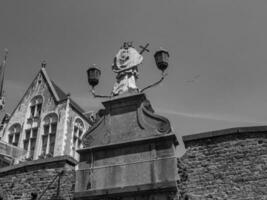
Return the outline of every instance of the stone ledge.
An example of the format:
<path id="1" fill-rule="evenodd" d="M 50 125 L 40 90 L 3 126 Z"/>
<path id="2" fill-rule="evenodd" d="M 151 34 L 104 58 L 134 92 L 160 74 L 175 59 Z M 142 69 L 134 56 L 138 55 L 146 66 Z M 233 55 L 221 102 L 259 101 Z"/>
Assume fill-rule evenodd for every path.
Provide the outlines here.
<path id="1" fill-rule="evenodd" d="M 67 163 L 72 166 L 75 166 L 78 162 L 73 158 L 69 156 L 60 156 L 56 157 L 50 158 L 45 159 L 29 161 L 26 161 L 22 163 L 11 166 L 0 168 L 0 177 L 3 176 L 14 173 L 14 172 L 19 171 L 24 172 L 31 171 L 31 170 L 39 168 L 39 169 L 50 168 L 55 168 L 64 167 L 65 163 Z"/>
<path id="2" fill-rule="evenodd" d="M 105 197 L 109 197 L 111 198 L 114 194 L 114 197 L 123 196 L 125 196 L 136 195 L 137 191 L 139 195 L 151 193 L 159 193 L 165 191 L 172 191 L 177 192 L 177 185 L 176 181 L 171 181 L 167 182 L 159 183 L 140 185 L 123 187 L 119 187 L 115 188 L 94 190 L 81 192 L 75 192 L 74 195 L 74 199 L 76 200 L 97 199 L 104 199 Z"/>
<path id="3" fill-rule="evenodd" d="M 143 93 L 127 93 L 127 94 L 116 96 L 112 98 L 109 100 L 102 102 L 105 108 L 111 108 L 109 107 L 115 104 L 118 104 L 124 107 L 126 105 L 135 103 L 136 104 L 141 102 L 141 100 L 145 98 L 145 94 Z M 119 107 L 121 106 L 116 106 Z"/>
<path id="4" fill-rule="evenodd" d="M 240 127 L 225 129 L 213 131 L 196 134 L 183 136 L 182 138 L 184 143 L 196 140 L 198 140 L 210 138 L 221 136 L 229 135 L 234 134 L 251 133 L 256 133 L 262 132 L 260 133 L 266 132 L 267 134 L 267 126 L 253 126 L 251 127 Z"/>
<path id="5" fill-rule="evenodd" d="M 122 142 L 118 143 L 114 143 L 105 145 L 101 145 L 88 147 L 82 149 L 78 149 L 77 152 L 80 153 L 88 151 L 96 150 L 107 149 L 112 149 L 120 147 L 128 146 L 133 145 L 135 145 L 139 143 L 143 143 L 143 144 L 147 142 L 148 143 L 152 141 L 161 141 L 168 140 L 172 139 L 173 140 L 175 145 L 177 145 L 179 144 L 175 134 L 171 133 L 172 134 L 154 136 L 152 137 L 142 138 L 129 141 Z"/>

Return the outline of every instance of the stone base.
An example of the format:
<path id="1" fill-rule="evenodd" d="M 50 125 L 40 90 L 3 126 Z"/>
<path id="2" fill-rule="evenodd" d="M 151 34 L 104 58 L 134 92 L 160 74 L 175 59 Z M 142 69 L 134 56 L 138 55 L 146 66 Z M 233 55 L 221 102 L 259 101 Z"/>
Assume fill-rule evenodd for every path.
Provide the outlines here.
<path id="1" fill-rule="evenodd" d="M 152 199 L 169 200 L 171 195 L 173 196 L 172 200 L 173 199 L 177 196 L 177 187 L 176 182 L 164 182 L 166 183 L 150 184 L 135 186 L 131 186 L 116 188 L 112 188 L 104 190 L 99 190 L 80 192 L 75 192 L 74 197 L 75 200 L 96 199 L 121 199 L 119 200 L 126 199 L 128 200 L 133 199 L 143 199 L 147 200 L 148 199 Z"/>
<path id="2" fill-rule="evenodd" d="M 168 119 L 154 113 L 152 106 L 143 93 L 133 95 L 129 95 L 117 97 L 103 103 L 105 108 L 103 117 L 85 134 L 83 140 L 85 148 L 78 151 L 80 155 L 80 162 L 77 167 L 75 190 L 75 199 L 135 199 L 169 199 L 170 193 L 176 194 L 177 190 L 177 186 L 176 182 L 178 178 L 177 161 L 175 154 L 175 148 L 178 144 L 175 134 L 171 133 L 171 127 Z"/>

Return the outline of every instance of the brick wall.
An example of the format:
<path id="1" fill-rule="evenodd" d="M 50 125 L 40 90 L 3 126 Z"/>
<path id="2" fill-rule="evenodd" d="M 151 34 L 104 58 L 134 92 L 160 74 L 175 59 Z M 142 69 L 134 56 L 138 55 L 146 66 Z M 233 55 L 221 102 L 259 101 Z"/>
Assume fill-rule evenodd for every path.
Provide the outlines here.
<path id="1" fill-rule="evenodd" d="M 249 127 L 245 128 L 237 128 L 198 134 L 194 135 L 184 136 L 183 139 L 187 151 L 181 160 L 183 166 L 182 170 L 184 175 L 183 184 L 183 192 L 191 199 L 225 199 L 244 200 L 267 199 L 267 127 Z"/>
<path id="2" fill-rule="evenodd" d="M 67 200 L 72 199 L 74 189 L 75 177 L 75 173 L 74 169 L 77 162 L 72 158 L 68 156 L 62 156 L 58 157 L 41 160 L 30 161 L 20 164 L 0 169 L 0 197 L 6 200 L 14 200 L 12 199 L 27 200 L 34 199 L 33 196 L 38 195 L 36 199 L 38 199 L 47 186 L 51 183 L 54 178 L 55 180 L 46 191 L 41 199 L 46 200 L 51 199 L 55 199 L 57 192 L 61 198 Z M 60 183 L 58 180 L 60 176 Z"/>

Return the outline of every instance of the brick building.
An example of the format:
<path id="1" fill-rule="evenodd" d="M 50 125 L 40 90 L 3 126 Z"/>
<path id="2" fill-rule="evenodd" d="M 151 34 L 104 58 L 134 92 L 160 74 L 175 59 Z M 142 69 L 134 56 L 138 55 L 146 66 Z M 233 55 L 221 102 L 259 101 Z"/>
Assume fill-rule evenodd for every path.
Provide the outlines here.
<path id="1" fill-rule="evenodd" d="M 69 95 L 62 91 L 49 77 L 45 68 L 45 64 L 42 64 L 42 67 L 9 117 L 5 119 L 2 125 L 2 129 L 0 134 L 1 138 L 1 150 L 1 154 L 10 158 L 14 163 L 14 157 L 17 164 L 20 161 L 41 159 L 49 157 L 68 155 L 78 160 L 79 156 L 76 152 L 77 148 L 81 148 L 81 138 L 90 125 L 90 121 L 86 116 L 84 110 L 76 103 L 71 99 Z M 10 151 L 14 152 L 14 148 L 18 152 L 15 156 Z"/>

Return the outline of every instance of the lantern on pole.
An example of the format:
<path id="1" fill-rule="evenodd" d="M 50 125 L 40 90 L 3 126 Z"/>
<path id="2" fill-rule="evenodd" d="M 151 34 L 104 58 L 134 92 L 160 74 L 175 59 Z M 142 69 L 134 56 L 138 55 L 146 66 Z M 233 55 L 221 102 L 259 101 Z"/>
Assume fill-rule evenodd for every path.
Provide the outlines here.
<path id="1" fill-rule="evenodd" d="M 167 74 L 163 72 L 165 72 L 165 71 L 168 67 L 169 54 L 168 51 L 161 49 L 155 53 L 154 56 L 157 68 L 161 71 L 162 71 L 162 75 L 159 81 L 156 82 L 142 89 L 141 92 L 145 92 L 144 91 L 159 84 L 163 81 Z"/>
<path id="2" fill-rule="evenodd" d="M 94 66 L 89 68 L 87 71 L 87 76 L 89 85 L 92 87 L 91 92 L 92 93 L 94 97 L 103 98 L 111 98 L 111 96 L 107 96 L 95 94 L 95 92 L 94 88 L 97 84 L 98 86 L 100 76 L 101 74 L 101 70 L 95 67 L 95 64 Z"/>
<path id="3" fill-rule="evenodd" d="M 168 66 L 169 54 L 166 50 L 160 49 L 162 50 L 157 51 L 154 55 L 155 61 L 158 68 L 160 70 L 163 72 L 166 70 Z"/>
<path id="4" fill-rule="evenodd" d="M 99 79 L 101 74 L 101 72 L 98 68 L 94 67 L 90 67 L 87 71 L 88 82 L 91 87 L 93 88 L 99 83 Z"/>

